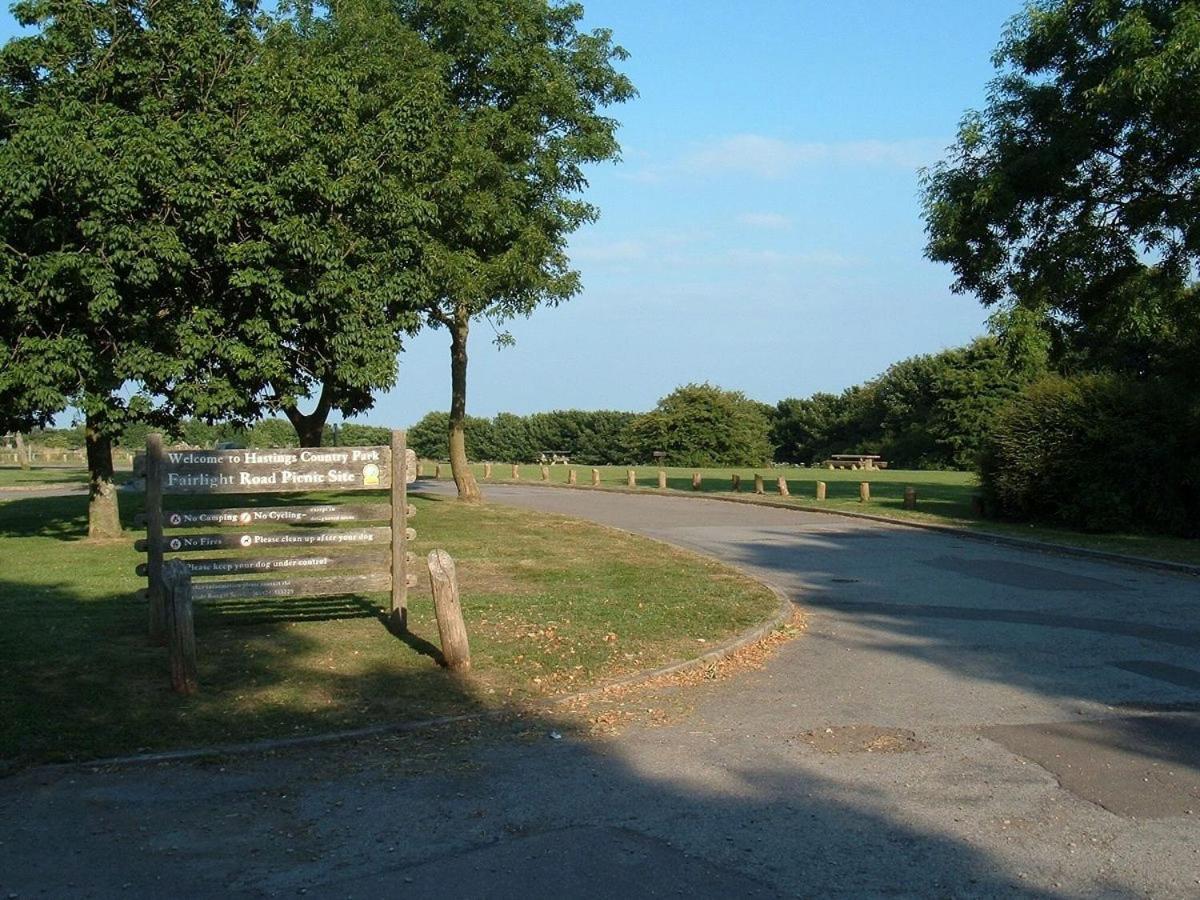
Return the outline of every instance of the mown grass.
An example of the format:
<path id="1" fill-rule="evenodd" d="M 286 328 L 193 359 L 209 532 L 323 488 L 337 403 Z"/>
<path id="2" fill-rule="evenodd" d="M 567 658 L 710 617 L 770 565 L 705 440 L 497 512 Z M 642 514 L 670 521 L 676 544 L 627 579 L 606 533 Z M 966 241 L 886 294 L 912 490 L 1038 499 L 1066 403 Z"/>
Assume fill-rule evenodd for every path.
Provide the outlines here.
<path id="1" fill-rule="evenodd" d="M 496 708 L 506 703 L 570 692 L 614 677 L 701 654 L 716 642 L 767 618 L 777 607 L 772 592 L 724 567 L 637 537 L 565 519 L 492 506 L 469 507 L 450 500 L 414 498 L 417 553 L 443 547 L 457 560 L 474 668 L 470 678 L 455 678 L 437 665 L 437 631 L 426 581 L 410 592 L 410 634 L 398 637 L 386 628 L 383 596 L 213 603 L 198 607 L 196 618 L 201 693 L 187 700 L 170 693 L 166 653 L 146 640 L 147 607 L 132 596 L 145 582 L 135 575 L 134 497 L 122 496 L 125 540 L 99 544 L 85 541 L 86 497 L 20 498 L 0 504 L 0 760 L 10 766 L 49 760 L 85 759 L 130 752 L 301 734 Z M 314 501 L 315 496 L 276 495 L 266 502 Z"/>
<path id="2" fill-rule="evenodd" d="M 36 486 L 51 483 L 87 483 L 87 468 L 72 466 L 36 466 L 26 470 L 13 466 L 2 466 L 0 470 L 0 488 L 10 487 Z"/>
<path id="3" fill-rule="evenodd" d="M 665 469 L 668 489 L 692 493 L 692 471 L 701 472 L 701 492 L 753 499 L 755 473 L 764 477 L 765 500 L 790 506 L 880 515 L 895 519 L 951 525 L 985 533 L 1021 537 L 1042 542 L 1200 565 L 1200 544 L 1198 540 L 1137 533 L 1091 534 L 1064 529 L 979 518 L 973 513 L 971 499 L 979 490 L 976 475 L 967 472 L 903 470 L 891 469 L 864 471 L 788 467 L 755 469 Z M 566 485 L 570 468 L 576 471 L 579 488 L 586 489 L 591 485 L 591 466 L 547 466 L 550 484 Z M 627 467 L 598 467 L 601 487 L 627 489 Z M 637 489 L 658 493 L 658 468 L 635 467 Z M 520 483 L 542 484 L 540 465 L 519 465 Z M 512 483 L 511 465 L 493 465 L 492 483 Z M 903 508 L 904 487 L 915 487 L 919 506 L 914 512 Z M 871 500 L 866 504 L 859 502 L 859 483 L 869 481 Z M 827 483 L 827 500 L 817 503 L 815 486 L 819 480 Z M 783 499 L 777 491 L 777 478 L 785 477 L 791 496 Z M 437 471 L 438 463 L 422 461 L 423 475 L 431 478 Z M 736 473 L 742 478 L 740 495 L 733 492 L 730 477 Z M 471 466 L 480 482 L 486 485 L 482 463 Z M 450 464 L 440 463 L 441 478 L 450 478 Z"/>

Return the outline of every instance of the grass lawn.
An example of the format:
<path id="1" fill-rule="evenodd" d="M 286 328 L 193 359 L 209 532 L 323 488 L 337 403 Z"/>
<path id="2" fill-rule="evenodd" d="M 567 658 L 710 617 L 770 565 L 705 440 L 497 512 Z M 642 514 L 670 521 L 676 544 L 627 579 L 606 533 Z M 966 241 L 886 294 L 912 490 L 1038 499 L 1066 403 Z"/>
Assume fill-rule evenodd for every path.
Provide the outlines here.
<path id="1" fill-rule="evenodd" d="M 870 513 L 891 518 L 952 525 L 978 531 L 1066 545 L 1200 565 L 1200 540 L 1141 534 L 1089 534 L 1064 529 L 980 519 L 971 513 L 971 496 L 979 491 L 975 474 L 966 472 L 899 470 L 856 471 L 790 467 L 778 469 L 699 469 L 702 477 L 701 491 L 732 495 L 731 475 L 741 475 L 741 496 L 753 497 L 755 473 L 763 475 L 767 499 L 787 505 Z M 566 485 L 569 468 L 575 468 L 580 488 L 586 489 L 591 484 L 591 466 L 548 466 L 550 483 Z M 668 489 L 691 493 L 692 469 L 666 468 Z M 626 488 L 627 467 L 599 467 L 601 487 Z M 657 493 L 658 469 L 652 466 L 636 468 L 637 488 Z M 541 483 L 541 467 L 536 465 L 519 466 L 521 483 Z M 904 487 L 913 485 L 918 495 L 917 511 L 903 510 Z M 493 466 L 493 482 L 512 482 L 510 464 Z M 866 504 L 859 502 L 859 483 L 871 482 L 871 501 Z M 791 497 L 780 498 L 776 485 L 779 476 L 786 477 Z M 815 494 L 817 481 L 827 482 L 827 499 L 818 505 Z M 437 463 L 423 461 L 423 472 L 426 477 L 435 475 Z M 477 478 L 486 486 L 481 463 L 472 466 Z M 450 479 L 449 463 L 441 463 L 441 478 Z"/>
<path id="2" fill-rule="evenodd" d="M 88 478 L 86 468 L 70 466 L 35 466 L 28 470 L 13 466 L 2 466 L 0 470 L 0 489 L 7 487 L 15 487 L 36 486 L 51 483 L 86 483 Z"/>
<path id="3" fill-rule="evenodd" d="M 771 616 L 778 604 L 772 592 L 727 568 L 634 536 L 578 522 L 498 507 L 464 507 L 451 500 L 415 498 L 418 554 L 440 546 L 456 557 L 473 660 L 472 676 L 456 679 L 435 664 L 437 631 L 426 582 L 411 591 L 410 636 L 391 635 L 380 618 L 386 596 L 226 602 L 199 605 L 196 621 L 201 693 L 187 700 L 170 693 L 166 652 L 146 641 L 146 605 L 131 598 L 145 582 L 133 573 L 142 556 L 132 549 L 137 496 L 122 496 L 127 539 L 103 545 L 84 541 L 86 497 L 19 498 L 0 504 L 0 767 L 307 733 L 495 708 L 509 702 L 566 693 L 624 674 L 699 655 L 719 641 Z M 264 502 L 313 502 L 314 495 L 274 495 Z"/>

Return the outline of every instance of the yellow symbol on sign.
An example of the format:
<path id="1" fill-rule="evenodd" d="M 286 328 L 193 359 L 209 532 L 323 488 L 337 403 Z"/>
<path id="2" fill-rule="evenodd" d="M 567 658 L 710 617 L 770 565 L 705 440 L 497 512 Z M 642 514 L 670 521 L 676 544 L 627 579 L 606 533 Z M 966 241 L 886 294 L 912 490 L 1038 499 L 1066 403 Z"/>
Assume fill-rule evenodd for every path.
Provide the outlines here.
<path id="1" fill-rule="evenodd" d="M 364 485 L 378 485 L 380 481 L 380 476 L 379 467 L 374 464 L 369 464 L 364 467 L 362 472 Z"/>

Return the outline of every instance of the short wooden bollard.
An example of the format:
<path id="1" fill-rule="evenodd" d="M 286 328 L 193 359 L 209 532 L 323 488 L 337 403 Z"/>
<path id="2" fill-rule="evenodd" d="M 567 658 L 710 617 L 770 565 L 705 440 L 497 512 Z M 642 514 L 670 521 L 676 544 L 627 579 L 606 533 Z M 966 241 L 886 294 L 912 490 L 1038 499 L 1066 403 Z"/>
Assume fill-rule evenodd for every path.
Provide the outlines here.
<path id="1" fill-rule="evenodd" d="M 442 473 L 442 468 L 440 462 L 439 464 L 435 464 L 434 477 L 435 480 L 440 480 Z"/>
<path id="2" fill-rule="evenodd" d="M 493 464 L 490 462 L 484 462 L 484 478 L 488 480 L 492 479 L 493 475 Z"/>
<path id="3" fill-rule="evenodd" d="M 985 513 L 985 506 L 983 497 L 979 495 L 973 495 L 970 499 L 970 507 L 972 516 L 978 518 L 983 518 Z"/>
<path id="4" fill-rule="evenodd" d="M 693 472 L 691 484 L 692 490 L 697 491 L 701 489 L 701 476 L 699 472 Z"/>
<path id="5" fill-rule="evenodd" d="M 782 496 L 786 497 L 790 496 L 789 488 L 785 477 L 781 476 L 777 480 L 778 493 Z"/>
<path id="6" fill-rule="evenodd" d="M 519 480 L 520 478 L 519 466 L 516 464 L 511 465 L 511 476 L 512 480 Z"/>
<path id="7" fill-rule="evenodd" d="M 631 488 L 636 487 L 636 471 L 633 469 L 629 469 L 627 472 L 627 486 Z"/>
<path id="8" fill-rule="evenodd" d="M 870 501 L 870 482 L 860 482 L 860 495 L 859 499 L 861 503 L 866 503 Z"/>
<path id="9" fill-rule="evenodd" d="M 731 486 L 733 491 L 737 492 L 741 492 L 741 479 L 739 474 L 733 474 L 731 477 Z"/>
<path id="10" fill-rule="evenodd" d="M 914 510 L 916 509 L 917 492 L 915 488 L 911 486 L 906 486 L 904 490 L 903 509 Z"/>
<path id="11" fill-rule="evenodd" d="M 667 475 L 665 471 L 659 469 L 658 476 L 658 488 L 661 490 L 665 490 L 667 487 Z"/>
<path id="12" fill-rule="evenodd" d="M 577 474 L 575 469 L 569 469 L 567 483 L 573 486 L 577 484 Z"/>
<path id="13" fill-rule="evenodd" d="M 757 495 L 765 494 L 763 477 L 756 473 L 754 476 L 754 493 Z"/>
<path id="14" fill-rule="evenodd" d="M 190 695 L 198 692 L 198 679 L 192 603 L 191 575 L 187 566 L 182 560 L 171 560 L 164 565 L 163 576 L 167 640 L 172 686 L 176 693 Z"/>
<path id="15" fill-rule="evenodd" d="M 423 477 L 423 463 L 420 461 L 418 461 L 416 467 L 416 477 L 420 478 Z"/>
<path id="16" fill-rule="evenodd" d="M 597 468 L 591 468 L 591 480 L 592 486 L 599 486 L 600 482 L 600 474 Z"/>
<path id="17" fill-rule="evenodd" d="M 464 671 L 470 668 L 470 653 L 467 634 L 462 614 L 454 560 L 443 550 L 434 550 L 429 553 L 427 561 L 438 629 L 441 643 L 443 660 L 446 667 L 452 670 Z"/>
<path id="18" fill-rule="evenodd" d="M 543 464 L 540 469 L 541 480 L 544 482 L 549 480 L 549 468 Z"/>
<path id="19" fill-rule="evenodd" d="M 827 491 L 827 484 L 821 480 L 816 483 L 816 500 L 823 501 L 826 499 Z"/>

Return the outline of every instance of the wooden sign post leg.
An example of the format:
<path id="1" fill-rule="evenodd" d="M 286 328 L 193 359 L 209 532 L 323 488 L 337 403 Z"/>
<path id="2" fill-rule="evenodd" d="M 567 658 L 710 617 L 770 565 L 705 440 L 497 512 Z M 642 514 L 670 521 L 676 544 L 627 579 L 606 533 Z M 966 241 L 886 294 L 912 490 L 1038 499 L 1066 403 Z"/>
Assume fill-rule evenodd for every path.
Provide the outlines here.
<path id="1" fill-rule="evenodd" d="M 149 609 L 149 634 L 152 642 L 163 645 L 166 641 L 166 616 L 163 583 L 163 534 L 162 481 L 163 459 L 162 436 L 156 433 L 147 435 L 145 466 L 145 507 L 147 538 L 147 569 Z"/>
<path id="2" fill-rule="evenodd" d="M 406 433 L 401 430 L 393 430 L 391 436 L 392 465 L 391 494 L 392 515 L 391 520 L 392 535 L 391 548 L 391 616 L 394 624 L 401 630 L 407 630 L 407 494 Z"/>

